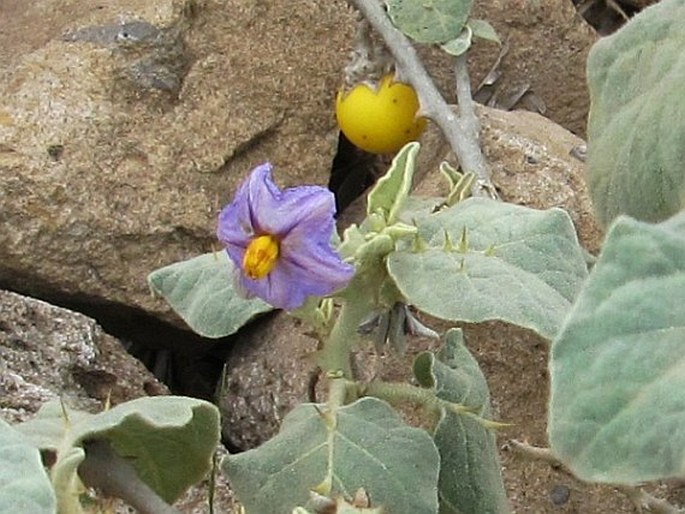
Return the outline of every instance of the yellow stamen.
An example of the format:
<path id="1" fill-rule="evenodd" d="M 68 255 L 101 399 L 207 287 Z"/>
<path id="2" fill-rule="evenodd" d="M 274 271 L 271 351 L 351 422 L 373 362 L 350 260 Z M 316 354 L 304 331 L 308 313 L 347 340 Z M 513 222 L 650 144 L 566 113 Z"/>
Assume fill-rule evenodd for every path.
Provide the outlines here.
<path id="1" fill-rule="evenodd" d="M 243 257 L 243 272 L 250 278 L 255 280 L 263 278 L 271 272 L 277 263 L 280 251 L 279 241 L 273 235 L 264 235 L 254 238 L 249 244 Z"/>

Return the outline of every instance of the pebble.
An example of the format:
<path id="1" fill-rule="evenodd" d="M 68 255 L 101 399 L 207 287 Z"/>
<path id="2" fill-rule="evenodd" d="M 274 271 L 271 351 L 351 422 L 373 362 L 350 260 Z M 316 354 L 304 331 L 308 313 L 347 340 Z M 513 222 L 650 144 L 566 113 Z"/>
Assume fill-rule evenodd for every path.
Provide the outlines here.
<path id="1" fill-rule="evenodd" d="M 550 492 L 550 499 L 555 506 L 560 506 L 566 503 L 569 499 L 571 493 L 570 488 L 566 486 L 561 484 L 556 484 Z"/>

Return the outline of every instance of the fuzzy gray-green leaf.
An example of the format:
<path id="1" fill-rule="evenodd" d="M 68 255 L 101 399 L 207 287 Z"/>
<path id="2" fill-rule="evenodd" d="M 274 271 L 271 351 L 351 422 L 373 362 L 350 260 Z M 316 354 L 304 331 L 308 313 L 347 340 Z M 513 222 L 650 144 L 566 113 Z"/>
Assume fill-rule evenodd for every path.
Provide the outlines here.
<path id="1" fill-rule="evenodd" d="M 388 224 L 394 223 L 411 189 L 417 153 L 420 147 L 419 143 L 413 142 L 404 146 L 393 159 L 391 166 L 385 175 L 378 180 L 368 195 L 367 214 L 372 215 L 379 211 L 383 213 L 385 220 Z"/>
<path id="2" fill-rule="evenodd" d="M 601 254 L 562 331 L 553 343 L 550 362 L 551 392 L 549 431 L 552 451 L 582 480 L 616 483 L 631 483 L 685 476 L 685 212 L 656 226 L 621 216 L 612 224 Z"/>
<path id="3" fill-rule="evenodd" d="M 501 44 L 501 40 L 494 28 L 490 23 L 484 20 L 471 19 L 466 23 L 473 30 L 473 36 L 482 39 L 500 44 Z"/>
<path id="4" fill-rule="evenodd" d="M 682 50 L 685 46 L 685 0 L 664 0 L 641 12 L 614 35 L 603 38 L 593 47 L 588 60 L 588 78 L 591 101 L 588 129 L 588 182 L 595 209 L 601 222 L 607 226 L 618 214 L 626 214 L 645 221 L 662 221 L 684 207 L 685 197 L 685 54 Z"/>
<path id="5" fill-rule="evenodd" d="M 340 495 L 350 500 L 359 488 L 364 488 L 371 500 L 371 507 L 383 507 L 385 512 L 396 514 L 437 514 L 438 453 L 430 436 L 425 431 L 405 425 L 394 410 L 384 402 L 374 398 L 363 398 L 334 412 L 326 412 L 326 405 L 301 404 L 286 416 L 278 435 L 258 448 L 225 458 L 222 466 L 239 500 L 244 506 L 248 514 L 261 514 L 269 512 L 289 512 L 296 507 L 306 504 L 311 490 L 320 490 L 322 485 L 330 484 L 332 498 Z"/>
<path id="6" fill-rule="evenodd" d="M 460 34 L 455 38 L 441 45 L 441 48 L 450 55 L 457 56 L 461 55 L 467 51 L 472 44 L 473 31 L 467 24 Z"/>
<path id="7" fill-rule="evenodd" d="M 0 418 L 0 512 L 9 513 L 54 514 L 56 510 L 56 499 L 49 479 L 43 467 L 38 449 L 30 444 L 23 436 Z"/>
<path id="8" fill-rule="evenodd" d="M 468 18 L 472 5 L 472 0 L 387 0 L 388 14 L 395 25 L 405 34 L 420 43 L 438 44 L 447 42 L 459 36 Z"/>
<path id="9" fill-rule="evenodd" d="M 50 402 L 43 406 L 35 418 L 16 426 L 21 433 L 38 448 L 57 451 L 57 461 L 53 468 L 53 474 L 61 475 L 63 483 L 68 483 L 71 476 L 75 476 L 76 467 L 72 463 L 80 458 L 78 452 L 82 453 L 81 444 L 88 440 L 104 440 L 110 443 L 113 449 L 119 456 L 130 459 L 139 477 L 161 497 L 168 502 L 173 502 L 189 487 L 203 478 L 211 468 L 213 454 L 219 442 L 219 416 L 217 408 L 205 401 L 191 398 L 172 396 L 160 396 L 135 399 L 98 414 L 92 414 L 65 409 L 57 402 Z"/>
<path id="10" fill-rule="evenodd" d="M 234 333 L 258 314 L 270 311 L 274 308 L 258 298 L 246 299 L 239 295 L 234 286 L 233 276 L 234 268 L 226 253 L 222 251 L 202 255 L 185 261 L 175 263 L 155 271 L 148 276 L 148 282 L 153 292 L 163 297 L 170 305 L 193 330 L 204 337 L 213 338 L 221 338 Z"/>
<path id="11" fill-rule="evenodd" d="M 550 340 L 555 336 L 587 274 L 585 259 L 568 214 L 559 209 L 541 211 L 481 198 L 470 198 L 432 215 L 427 209 L 421 214 L 412 203 L 413 210 L 407 214 L 417 224 L 421 238 L 429 248 L 419 251 L 409 248 L 391 253 L 387 260 L 388 271 L 408 303 L 433 316 L 452 321 L 478 322 L 497 319 L 529 328 Z M 460 248 L 460 240 L 465 237 L 466 248 Z"/>
<path id="12" fill-rule="evenodd" d="M 509 511 L 498 459 L 495 434 L 470 415 L 459 414 L 443 409 L 441 418 L 435 430 L 434 439 L 441 456 L 439 487 L 440 514 L 497 514 Z M 490 416 L 490 403 L 488 386 L 478 364 L 464 344 L 462 330 L 452 329 L 446 335 L 445 345 L 436 356 L 428 351 L 420 354 L 415 361 L 414 370 L 418 381 L 425 387 L 434 388 L 437 396 L 444 400 L 473 408 L 476 415 L 486 418 Z"/>

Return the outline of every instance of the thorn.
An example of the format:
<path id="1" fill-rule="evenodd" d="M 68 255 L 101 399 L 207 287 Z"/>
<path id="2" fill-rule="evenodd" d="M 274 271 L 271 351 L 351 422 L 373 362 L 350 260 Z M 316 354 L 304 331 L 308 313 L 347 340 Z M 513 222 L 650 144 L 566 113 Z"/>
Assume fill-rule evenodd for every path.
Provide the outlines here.
<path id="1" fill-rule="evenodd" d="M 462 230 L 462 231 L 458 245 L 458 251 L 461 253 L 466 253 L 468 250 L 468 243 L 467 228 L 465 225 Z"/>
<path id="2" fill-rule="evenodd" d="M 517 425 L 511 423 L 499 422 L 482 418 L 481 419 L 481 424 L 486 428 L 494 430 L 503 429 L 512 427 Z"/>
<path id="3" fill-rule="evenodd" d="M 65 422 L 65 424 L 70 425 L 71 421 L 69 415 L 67 407 L 64 401 L 63 397 L 60 397 L 60 404 L 62 412 Z"/>
<path id="4" fill-rule="evenodd" d="M 460 272 L 466 271 L 465 270 L 465 259 L 462 257 L 458 268 Z"/>
<path id="5" fill-rule="evenodd" d="M 452 252 L 456 250 L 456 249 L 451 239 L 449 232 L 445 229 L 444 232 L 445 240 L 444 247 L 443 247 L 446 252 Z"/>
<path id="6" fill-rule="evenodd" d="M 414 238 L 413 241 L 413 245 L 412 250 L 417 253 L 426 251 L 429 247 L 427 242 L 417 233 Z"/>

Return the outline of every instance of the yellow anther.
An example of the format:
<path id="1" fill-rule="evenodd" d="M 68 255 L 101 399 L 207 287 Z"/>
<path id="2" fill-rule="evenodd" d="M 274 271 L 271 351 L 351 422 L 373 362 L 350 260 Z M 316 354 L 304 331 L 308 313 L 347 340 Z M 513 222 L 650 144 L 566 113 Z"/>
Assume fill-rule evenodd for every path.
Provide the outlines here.
<path id="1" fill-rule="evenodd" d="M 247 248 L 243 258 L 243 272 L 250 278 L 254 280 L 263 278 L 271 272 L 276 265 L 280 252 L 280 248 L 278 239 L 271 235 L 263 235 L 257 237 L 251 241 Z"/>

